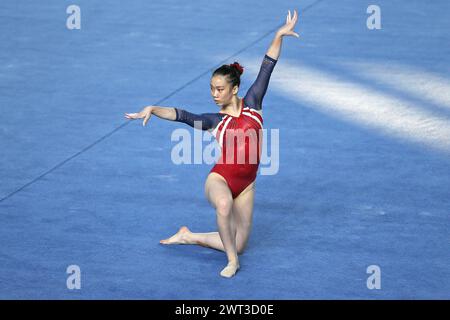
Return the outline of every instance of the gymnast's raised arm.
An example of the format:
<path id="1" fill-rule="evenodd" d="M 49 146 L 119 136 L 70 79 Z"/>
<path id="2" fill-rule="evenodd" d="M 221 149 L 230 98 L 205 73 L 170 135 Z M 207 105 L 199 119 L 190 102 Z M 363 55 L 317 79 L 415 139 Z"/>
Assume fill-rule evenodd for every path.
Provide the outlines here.
<path id="1" fill-rule="evenodd" d="M 289 10 L 286 20 L 286 24 L 278 30 L 262 62 L 257 78 L 247 92 L 244 99 L 247 106 L 259 112 L 262 110 L 262 102 L 268 87 L 270 77 L 280 55 L 283 36 L 293 36 L 300 37 L 293 30 L 298 18 L 297 13 L 294 9 L 294 15 L 291 19 L 291 14 Z"/>
<path id="2" fill-rule="evenodd" d="M 283 36 L 294 36 L 298 38 L 300 36 L 295 32 L 293 31 L 296 23 L 298 19 L 298 15 L 296 10 L 294 10 L 294 14 L 291 18 L 291 13 L 289 9 L 286 19 L 286 24 L 279 28 L 266 54 L 271 58 L 278 61 L 280 54 L 282 44 L 282 40 Z"/>

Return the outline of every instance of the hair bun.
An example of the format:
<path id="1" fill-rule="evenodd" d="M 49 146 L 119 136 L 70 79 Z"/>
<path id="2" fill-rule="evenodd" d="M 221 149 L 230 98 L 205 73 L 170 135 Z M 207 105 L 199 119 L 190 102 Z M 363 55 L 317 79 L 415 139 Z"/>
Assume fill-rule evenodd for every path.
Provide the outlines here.
<path id="1" fill-rule="evenodd" d="M 230 64 L 230 67 L 233 67 L 238 71 L 239 75 L 242 75 L 244 71 L 244 68 L 237 62 L 232 63 L 234 64 Z"/>

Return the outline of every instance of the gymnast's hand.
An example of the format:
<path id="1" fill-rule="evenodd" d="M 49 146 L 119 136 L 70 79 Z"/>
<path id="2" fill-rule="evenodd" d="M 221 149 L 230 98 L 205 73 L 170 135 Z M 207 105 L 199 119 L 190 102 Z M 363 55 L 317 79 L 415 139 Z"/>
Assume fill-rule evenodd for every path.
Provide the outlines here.
<path id="1" fill-rule="evenodd" d="M 144 119 L 143 122 L 143 126 L 145 126 L 149 120 L 152 114 L 153 108 L 152 106 L 148 106 L 144 108 L 138 113 L 125 113 L 125 118 L 134 120 L 137 119 Z"/>
<path id="2" fill-rule="evenodd" d="M 295 25 L 298 19 L 298 15 L 296 10 L 294 10 L 294 14 L 292 18 L 291 16 L 291 12 L 292 11 L 288 10 L 288 14 L 286 18 L 286 24 L 279 29 L 278 28 L 277 34 L 280 36 L 294 36 L 298 38 L 299 36 L 294 30 Z"/>

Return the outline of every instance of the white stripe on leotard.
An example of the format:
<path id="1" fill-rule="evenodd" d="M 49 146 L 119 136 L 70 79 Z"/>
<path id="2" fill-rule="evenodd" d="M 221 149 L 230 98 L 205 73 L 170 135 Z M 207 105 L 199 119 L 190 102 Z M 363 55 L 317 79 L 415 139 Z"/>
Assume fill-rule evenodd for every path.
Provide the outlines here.
<path id="1" fill-rule="evenodd" d="M 227 115 L 222 118 L 222 119 L 217 125 L 212 132 L 212 134 L 216 139 L 216 135 L 218 130 L 221 125 L 228 117 L 228 115 Z"/>
<path id="2" fill-rule="evenodd" d="M 223 141 L 223 136 L 225 132 L 226 128 L 231 120 L 232 120 L 232 117 L 229 117 L 224 124 L 223 128 L 221 129 L 219 141 L 220 146 L 222 149 Z"/>

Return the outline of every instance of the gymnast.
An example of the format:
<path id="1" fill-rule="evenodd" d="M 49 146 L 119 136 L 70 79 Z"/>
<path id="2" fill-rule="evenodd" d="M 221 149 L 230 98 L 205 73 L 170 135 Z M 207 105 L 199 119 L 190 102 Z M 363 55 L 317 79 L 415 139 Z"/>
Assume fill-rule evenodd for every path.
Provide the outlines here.
<path id="1" fill-rule="evenodd" d="M 144 127 L 152 115 L 167 120 L 182 122 L 198 129 L 207 130 L 213 134 L 220 146 L 221 153 L 219 159 L 207 177 L 205 184 L 205 196 L 216 212 L 218 232 L 200 233 L 193 233 L 186 226 L 182 226 L 175 235 L 160 241 L 161 244 L 193 244 L 224 251 L 227 257 L 227 264 L 220 273 L 221 276 L 229 278 L 235 275 L 240 267 L 238 255 L 244 251 L 251 231 L 255 191 L 255 181 L 260 159 L 263 122 L 262 111 L 262 101 L 267 90 L 270 77 L 280 55 L 283 36 L 300 36 L 293 31 L 298 18 L 296 9 L 292 16 L 289 9 L 286 19 L 286 23 L 278 29 L 272 42 L 264 57 L 256 79 L 243 98 L 238 96 L 241 75 L 245 69 L 237 62 L 227 65 L 223 65 L 213 72 L 210 82 L 211 94 L 215 102 L 220 108 L 219 112 L 213 113 L 194 114 L 179 108 L 155 106 L 148 106 L 138 113 L 126 113 L 125 118 L 130 119 L 143 119 Z M 238 131 L 244 133 L 247 140 L 234 139 Z M 245 158 L 241 161 L 243 153 Z"/>

